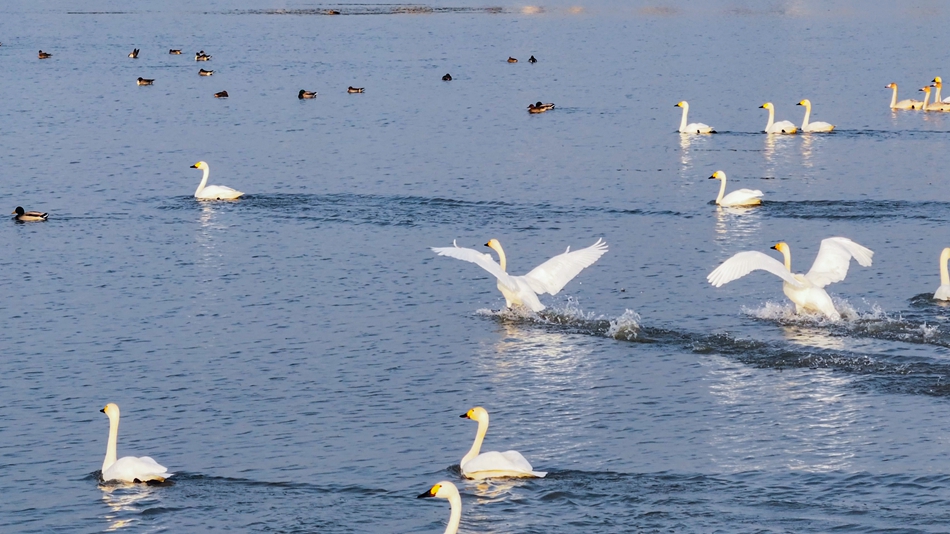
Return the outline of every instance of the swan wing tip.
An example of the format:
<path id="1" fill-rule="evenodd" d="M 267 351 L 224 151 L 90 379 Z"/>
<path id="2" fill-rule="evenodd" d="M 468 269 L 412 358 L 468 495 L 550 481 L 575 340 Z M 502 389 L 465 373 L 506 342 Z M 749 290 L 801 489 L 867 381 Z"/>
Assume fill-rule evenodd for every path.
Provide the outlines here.
<path id="1" fill-rule="evenodd" d="M 530 473 L 535 477 L 539 478 L 543 478 L 548 474 L 547 472 L 533 471 Z"/>

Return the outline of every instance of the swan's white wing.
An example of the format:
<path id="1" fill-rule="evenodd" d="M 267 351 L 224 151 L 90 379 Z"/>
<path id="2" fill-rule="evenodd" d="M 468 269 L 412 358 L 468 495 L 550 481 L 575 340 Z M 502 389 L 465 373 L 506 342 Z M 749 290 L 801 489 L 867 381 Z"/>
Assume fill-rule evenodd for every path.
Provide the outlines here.
<path id="1" fill-rule="evenodd" d="M 847 274 L 852 256 L 861 265 L 866 267 L 872 264 L 873 251 L 854 242 L 844 237 L 833 237 L 822 240 L 818 254 L 811 268 L 805 277 L 816 286 L 822 288 L 829 284 L 844 280 Z"/>
<path id="2" fill-rule="evenodd" d="M 210 185 L 204 188 L 197 196 L 198 198 L 211 199 L 232 199 L 237 198 L 244 194 L 244 193 L 226 186 Z"/>
<path id="3" fill-rule="evenodd" d="M 601 238 L 596 243 L 589 247 L 571 252 L 569 246 L 566 252 L 552 258 L 538 266 L 528 273 L 520 278 L 525 281 L 534 292 L 540 294 L 547 293 L 555 295 L 582 270 L 597 261 L 607 250 L 607 245 Z"/>
<path id="4" fill-rule="evenodd" d="M 755 201 L 761 198 L 764 194 L 761 190 L 738 189 L 726 195 L 720 203 L 720 205 L 727 206 L 750 202 L 751 201 Z"/>
<path id="5" fill-rule="evenodd" d="M 950 301 L 950 285 L 942 285 L 938 287 L 938 288 L 933 297 L 935 300 L 939 300 Z"/>
<path id="6" fill-rule="evenodd" d="M 785 267 L 782 263 L 772 257 L 757 251 L 745 251 L 736 254 L 724 262 L 707 276 L 708 282 L 714 286 L 718 287 L 744 276 L 755 270 L 764 270 L 776 275 L 797 288 L 804 287 Z"/>
<path id="7" fill-rule="evenodd" d="M 518 285 L 509 274 L 502 270 L 499 264 L 494 261 L 490 254 L 480 252 L 476 250 L 467 248 L 459 247 L 453 240 L 453 247 L 432 247 L 431 250 L 441 256 L 445 256 L 473 263 L 481 267 L 494 276 L 506 286 L 514 290 L 518 290 Z"/>
<path id="8" fill-rule="evenodd" d="M 463 474 L 470 476 L 480 473 L 484 476 L 536 476 L 543 477 L 546 473 L 533 471 L 532 466 L 518 451 L 508 451 L 504 452 L 490 451 L 481 454 L 466 463 L 462 468 Z"/>
<path id="9" fill-rule="evenodd" d="M 684 130 L 685 133 L 713 133 L 714 129 L 710 126 L 703 123 L 691 123 L 686 126 Z"/>
<path id="10" fill-rule="evenodd" d="M 158 463 L 150 457 L 137 457 L 128 456 L 119 459 L 105 470 L 102 474 L 103 481 L 117 480 L 127 482 L 133 482 L 136 480 L 143 482 L 150 480 L 163 480 L 172 476 L 172 473 L 168 473 L 166 468 Z"/>

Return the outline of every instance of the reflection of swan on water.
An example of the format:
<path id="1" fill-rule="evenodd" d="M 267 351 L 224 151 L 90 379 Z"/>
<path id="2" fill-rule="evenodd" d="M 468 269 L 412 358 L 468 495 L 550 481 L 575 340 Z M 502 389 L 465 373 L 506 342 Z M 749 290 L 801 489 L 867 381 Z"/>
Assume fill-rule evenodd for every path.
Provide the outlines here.
<path id="1" fill-rule="evenodd" d="M 712 127 L 702 123 L 695 123 L 687 124 L 687 117 L 689 108 L 689 104 L 685 101 L 681 101 L 673 107 L 680 107 L 683 109 L 680 127 L 679 126 L 678 132 L 686 134 L 706 134 L 717 133 Z"/>
<path id="2" fill-rule="evenodd" d="M 768 102 L 759 107 L 768 110 L 769 114 L 768 122 L 765 128 L 764 132 L 770 134 L 795 134 L 797 131 L 797 127 L 789 121 L 785 120 L 777 122 L 774 121 L 774 114 L 775 116 L 774 105 L 770 102 Z"/>
<path id="3" fill-rule="evenodd" d="M 941 300 L 950 301 L 950 273 L 948 273 L 948 260 L 950 260 L 950 247 L 943 249 L 940 256 L 939 261 L 941 285 L 938 288 L 933 297 L 934 299 Z"/>
<path id="4" fill-rule="evenodd" d="M 457 488 L 452 482 L 446 481 L 441 481 L 425 492 L 416 498 L 440 498 L 447 499 L 450 504 L 450 518 L 444 534 L 457 534 L 461 516 L 461 502 L 460 495 Z"/>
<path id="5" fill-rule="evenodd" d="M 760 205 L 763 192 L 759 190 L 741 189 L 735 190 L 724 196 L 727 179 L 726 174 L 720 170 L 714 173 L 709 179 L 717 179 L 721 181 L 720 191 L 716 199 L 716 204 L 725 207 L 739 207 Z"/>
<path id="6" fill-rule="evenodd" d="M 785 261 L 784 265 L 773 258 L 758 251 L 747 251 L 738 253 L 724 262 L 708 275 L 707 279 L 713 286 L 718 287 L 744 276 L 755 270 L 765 270 L 783 279 L 783 292 L 796 306 L 796 312 L 811 311 L 820 313 L 833 320 L 839 320 L 840 316 L 827 292 L 823 288 L 828 285 L 845 279 L 852 258 L 865 267 L 872 265 L 872 251 L 844 237 L 832 237 L 822 240 L 819 252 L 809 272 L 805 274 L 792 274 L 791 269 L 790 249 L 784 241 L 770 247 L 783 253 Z"/>
<path id="7" fill-rule="evenodd" d="M 511 450 L 504 452 L 491 451 L 480 454 L 480 449 L 489 425 L 489 414 L 483 407 L 474 407 L 460 417 L 474 420 L 478 422 L 478 428 L 475 440 L 470 450 L 460 461 L 460 467 L 462 475 L 467 478 L 480 479 L 495 477 L 544 477 L 547 473 L 534 471 L 531 465 L 519 452 Z"/>
<path id="8" fill-rule="evenodd" d="M 151 481 L 162 482 L 172 474 L 150 457 L 136 457 L 128 456 L 116 460 L 117 437 L 120 415 L 119 407 L 113 403 L 109 403 L 101 411 L 109 417 L 110 423 L 110 428 L 106 454 L 101 471 L 102 482 L 108 482 L 114 480 L 131 483 L 143 483 Z"/>
<path id="9" fill-rule="evenodd" d="M 459 247 L 453 241 L 454 247 L 432 247 L 433 252 L 441 256 L 446 256 L 474 263 L 481 267 L 497 278 L 497 287 L 505 297 L 507 307 L 524 306 L 535 313 L 545 309 L 538 299 L 537 295 L 546 293 L 555 295 L 582 270 L 597 261 L 607 250 L 607 246 L 601 238 L 592 246 L 572 252 L 569 246 L 566 252 L 554 257 L 543 263 L 525 275 L 519 276 L 509 275 L 506 271 L 506 257 L 498 239 L 492 239 L 484 245 L 495 250 L 499 254 L 500 265 L 488 254 L 484 254 L 472 249 Z"/>
<path id="10" fill-rule="evenodd" d="M 835 126 L 829 123 L 819 121 L 813 122 L 809 122 L 812 104 L 809 99 L 804 99 L 797 104 L 806 108 L 801 129 L 804 132 L 808 132 L 812 133 L 817 132 L 830 132 L 834 130 Z"/>

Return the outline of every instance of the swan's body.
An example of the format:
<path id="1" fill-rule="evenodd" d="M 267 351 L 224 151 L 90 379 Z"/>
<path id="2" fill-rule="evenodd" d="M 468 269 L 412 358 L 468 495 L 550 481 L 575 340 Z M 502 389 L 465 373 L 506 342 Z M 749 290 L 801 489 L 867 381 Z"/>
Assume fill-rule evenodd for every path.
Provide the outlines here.
<path id="1" fill-rule="evenodd" d="M 950 111 L 950 105 L 942 100 L 941 101 L 942 80 L 938 75 L 933 81 L 931 87 L 937 88 L 933 94 L 934 98 L 933 103 L 927 105 L 926 111 L 938 111 L 945 112 Z"/>
<path id="2" fill-rule="evenodd" d="M 687 124 L 687 117 L 689 108 L 689 104 L 685 101 L 681 101 L 673 107 L 680 107 L 683 109 L 680 127 L 679 128 L 679 133 L 702 134 L 706 134 L 717 133 L 712 127 L 702 123 L 697 123 Z"/>
<path id="3" fill-rule="evenodd" d="M 872 265 L 872 251 L 844 237 L 832 237 L 822 240 L 819 252 L 809 272 L 805 274 L 792 274 L 791 269 L 790 249 L 786 243 L 781 242 L 770 248 L 782 252 L 785 260 L 784 265 L 770 256 L 757 251 L 740 252 L 724 262 L 706 277 L 710 284 L 717 287 L 742 277 L 755 270 L 765 270 L 783 279 L 783 292 L 796 306 L 796 312 L 809 311 L 818 312 L 835 321 L 840 320 L 840 315 L 834 306 L 830 297 L 823 288 L 828 285 L 843 280 L 846 276 L 852 257 L 864 267 Z"/>
<path id="4" fill-rule="evenodd" d="M 492 239 L 485 245 L 498 252 L 500 264 L 495 262 L 489 254 L 484 254 L 472 249 L 459 247 L 453 242 L 454 247 L 432 247 L 433 252 L 441 256 L 447 256 L 477 264 L 497 278 L 497 286 L 505 298 L 507 307 L 523 306 L 534 312 L 539 312 L 545 308 L 538 299 L 538 295 L 546 293 L 555 295 L 582 270 L 597 261 L 607 250 L 607 246 L 601 238 L 592 246 L 571 252 L 570 247 L 563 253 L 548 260 L 525 275 L 519 276 L 509 275 L 506 271 L 506 255 L 497 239 Z"/>
<path id="5" fill-rule="evenodd" d="M 760 205 L 763 192 L 759 190 L 742 189 L 736 190 L 724 196 L 727 178 L 723 171 L 717 171 L 708 179 L 717 179 L 721 181 L 720 191 L 716 200 L 716 204 L 724 207 L 732 207 L 753 206 Z"/>
<path id="6" fill-rule="evenodd" d="M 764 132 L 770 134 L 795 134 L 797 131 L 797 127 L 788 120 L 776 122 L 774 120 L 774 105 L 770 102 L 768 102 L 759 107 L 769 111 L 769 118 L 766 126 Z"/>
<path id="7" fill-rule="evenodd" d="M 950 261 L 950 247 L 942 249 L 939 261 L 941 283 L 934 295 L 933 298 L 937 300 L 941 300 L 950 301 L 950 273 L 948 273 L 948 261 Z"/>
<path id="8" fill-rule="evenodd" d="M 40 221 L 45 221 L 48 217 L 48 213 L 35 211 L 25 211 L 23 207 L 18 206 L 11 214 L 15 214 L 14 220 L 27 222 Z"/>
<path id="9" fill-rule="evenodd" d="M 108 482 L 113 480 L 130 483 L 145 483 L 151 481 L 163 482 L 167 478 L 174 475 L 150 457 L 136 457 L 128 456 L 116 460 L 116 453 L 117 437 L 120 415 L 119 408 L 115 403 L 109 403 L 101 411 L 109 417 L 110 423 L 110 428 L 106 454 L 101 471 L 102 482 Z"/>
<path id="10" fill-rule="evenodd" d="M 801 129 L 804 132 L 830 132 L 834 130 L 835 126 L 829 123 L 819 121 L 813 122 L 809 122 L 811 110 L 811 101 L 805 98 L 796 105 L 804 106 L 806 109 Z"/>
<path id="11" fill-rule="evenodd" d="M 444 534 L 457 534 L 461 516 L 461 502 L 460 495 L 457 488 L 452 482 L 446 481 L 441 481 L 425 492 L 416 498 L 431 498 L 433 497 L 447 499 L 450 504 L 450 518 Z"/>
<path id="12" fill-rule="evenodd" d="M 475 407 L 459 417 L 478 421 L 478 428 L 475 440 L 469 452 L 461 459 L 460 464 L 461 473 L 464 477 L 472 479 L 481 479 L 497 477 L 543 477 L 548 473 L 534 471 L 530 463 L 518 452 L 513 450 L 502 452 L 491 451 L 480 454 L 480 449 L 489 425 L 489 415 L 483 407 Z"/>
<path id="13" fill-rule="evenodd" d="M 898 88 L 897 84 L 892 82 L 884 88 L 889 88 L 893 90 L 890 106 L 891 109 L 898 109 L 902 110 L 915 109 L 922 109 L 923 101 L 908 99 L 897 101 L 897 94 Z"/>
<path id="14" fill-rule="evenodd" d="M 236 199 L 243 195 L 244 193 L 226 186 L 210 185 L 206 185 L 210 172 L 208 164 L 202 160 L 190 167 L 203 170 L 203 177 L 194 195 L 196 199 L 203 200 L 231 200 Z"/>

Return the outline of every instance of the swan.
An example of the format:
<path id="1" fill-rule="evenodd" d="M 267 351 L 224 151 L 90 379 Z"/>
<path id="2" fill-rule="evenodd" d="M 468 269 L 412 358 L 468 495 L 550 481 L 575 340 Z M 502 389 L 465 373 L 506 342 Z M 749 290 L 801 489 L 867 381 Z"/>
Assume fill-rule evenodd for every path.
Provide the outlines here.
<path id="1" fill-rule="evenodd" d="M 809 122 L 811 110 L 811 103 L 809 99 L 804 99 L 797 104 L 797 105 L 806 107 L 806 112 L 804 116 L 803 123 L 801 129 L 804 132 L 830 132 L 834 130 L 835 126 L 826 122 L 817 121 L 815 122 Z"/>
<path id="2" fill-rule="evenodd" d="M 736 190 L 724 196 L 727 178 L 725 173 L 721 169 L 708 178 L 721 180 L 721 184 L 719 193 L 716 199 L 716 204 L 724 207 L 732 207 L 753 206 L 760 205 L 763 192 L 759 190 L 742 189 Z"/>
<path id="3" fill-rule="evenodd" d="M 941 283 L 934 295 L 933 298 L 937 300 L 941 300 L 950 301 L 950 272 L 949 274 L 947 264 L 950 259 L 950 247 L 942 249 L 939 261 L 940 265 L 940 273 Z"/>
<path id="4" fill-rule="evenodd" d="M 893 82 L 884 87 L 893 90 L 890 106 L 891 109 L 900 109 L 904 110 L 911 109 L 920 109 L 923 103 L 922 101 L 907 99 L 899 101 L 897 99 L 897 94 L 898 88 L 897 84 Z"/>
<path id="5" fill-rule="evenodd" d="M 818 254 L 809 272 L 805 274 L 792 274 L 791 269 L 790 249 L 786 243 L 780 242 L 770 248 L 784 253 L 784 265 L 773 258 L 758 251 L 747 251 L 738 253 L 724 262 L 707 276 L 707 281 L 714 286 L 718 287 L 744 276 L 755 270 L 765 270 L 783 279 L 783 292 L 796 306 L 796 313 L 807 311 L 819 312 L 835 322 L 841 318 L 830 297 L 823 288 L 829 284 L 841 281 L 845 278 L 852 258 L 864 267 L 871 266 L 873 251 L 843 237 L 832 237 L 822 240 Z"/>
<path id="6" fill-rule="evenodd" d="M 548 473 L 535 471 L 527 460 L 518 451 L 497 452 L 493 451 L 479 454 L 481 446 L 489 425 L 489 414 L 483 407 L 475 407 L 459 417 L 478 421 L 478 427 L 475 440 L 471 448 L 460 461 L 461 474 L 466 478 L 475 479 L 482 479 L 496 477 L 543 477 Z"/>
<path id="7" fill-rule="evenodd" d="M 934 99 L 933 103 L 927 106 L 927 111 L 950 111 L 950 104 L 941 98 L 942 81 L 939 76 L 934 78 L 931 87 L 935 87 L 937 89 L 934 93 Z"/>
<path id="8" fill-rule="evenodd" d="M 145 483 L 149 481 L 163 482 L 174 474 L 167 472 L 166 468 L 149 457 L 138 457 L 128 456 L 116 459 L 116 450 L 117 438 L 120 415 L 119 407 L 113 403 L 109 403 L 100 411 L 109 417 L 110 426 L 107 450 L 101 470 L 101 476 L 103 483 L 115 480 L 123 482 L 136 483 Z"/>
<path id="9" fill-rule="evenodd" d="M 498 239 L 492 239 L 484 245 L 498 252 L 500 265 L 488 254 L 484 254 L 472 249 L 460 247 L 453 240 L 453 247 L 433 247 L 432 251 L 441 256 L 446 256 L 474 263 L 481 267 L 497 278 L 497 287 L 505 297 L 507 307 L 524 306 L 534 312 L 544 311 L 545 306 L 540 303 L 537 295 L 547 293 L 555 295 L 582 270 L 597 261 L 607 250 L 607 244 L 601 239 L 589 247 L 571 252 L 569 246 L 565 252 L 546 261 L 525 275 L 517 276 L 506 273 L 506 256 Z"/>
<path id="10" fill-rule="evenodd" d="M 929 111 L 930 109 L 928 105 L 929 99 L 931 95 L 931 86 L 927 86 L 918 90 L 924 92 L 925 96 L 922 105 L 918 108 L 924 111 Z"/>
<path id="11" fill-rule="evenodd" d="M 48 213 L 44 212 L 30 211 L 26 211 L 21 207 L 19 206 L 11 213 L 17 215 L 13 218 L 17 221 L 45 221 L 48 217 Z"/>
<path id="12" fill-rule="evenodd" d="M 444 534 L 457 534 L 461 516 L 461 502 L 460 495 L 456 486 L 451 481 L 441 481 L 433 486 L 427 491 L 416 498 L 431 498 L 433 497 L 447 499 L 450 504 L 450 518 Z"/>
<path id="13" fill-rule="evenodd" d="M 208 164 L 202 160 L 190 167 L 203 170 L 203 177 L 194 195 L 196 199 L 203 200 L 231 200 L 236 199 L 243 195 L 244 193 L 225 186 L 211 185 L 206 185 L 210 173 Z"/>
<path id="14" fill-rule="evenodd" d="M 704 134 L 717 133 L 712 127 L 702 123 L 697 123 L 687 124 L 687 116 L 689 108 L 689 104 L 685 101 L 681 101 L 673 107 L 681 107 L 683 110 L 681 122 L 679 129 L 679 133 Z"/>
<path id="15" fill-rule="evenodd" d="M 795 134 L 797 131 L 797 127 L 789 121 L 784 121 L 774 122 L 774 106 L 770 101 L 760 106 L 760 108 L 769 110 L 769 119 L 764 131 L 765 133 L 774 134 Z"/>
<path id="16" fill-rule="evenodd" d="M 936 89 L 934 101 L 935 103 L 939 103 L 950 104 L 950 97 L 942 98 L 941 97 L 942 81 L 941 77 L 937 76 L 931 82 Z"/>

